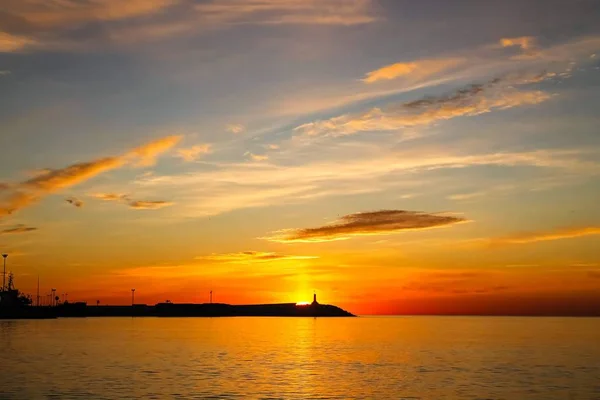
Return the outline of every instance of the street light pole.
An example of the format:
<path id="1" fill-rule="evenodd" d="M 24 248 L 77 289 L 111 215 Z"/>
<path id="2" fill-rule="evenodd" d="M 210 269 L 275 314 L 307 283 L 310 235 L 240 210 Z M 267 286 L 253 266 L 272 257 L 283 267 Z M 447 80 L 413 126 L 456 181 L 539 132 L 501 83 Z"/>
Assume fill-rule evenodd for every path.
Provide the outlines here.
<path id="1" fill-rule="evenodd" d="M 134 305 L 134 298 L 135 288 L 133 288 L 131 289 L 132 295 L 132 308 Z"/>
<path id="2" fill-rule="evenodd" d="M 3 260 L 3 276 L 2 291 L 6 290 L 5 289 L 6 268 L 6 260 L 8 256 L 8 254 L 4 253 L 3 255 L 2 253 Z"/>

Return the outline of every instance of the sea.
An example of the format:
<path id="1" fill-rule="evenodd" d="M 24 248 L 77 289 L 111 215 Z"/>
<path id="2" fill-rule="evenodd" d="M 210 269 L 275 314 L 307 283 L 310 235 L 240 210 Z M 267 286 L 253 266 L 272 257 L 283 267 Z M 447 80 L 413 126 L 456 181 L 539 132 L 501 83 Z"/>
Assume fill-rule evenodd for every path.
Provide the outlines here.
<path id="1" fill-rule="evenodd" d="M 496 317 L 365 316 L 354 318 L 233 317 L 227 318 L 67 318 L 51 320 L 0 320 L 0 399 L 390 399 L 504 399 L 509 400 L 600 399 L 600 318 Z"/>

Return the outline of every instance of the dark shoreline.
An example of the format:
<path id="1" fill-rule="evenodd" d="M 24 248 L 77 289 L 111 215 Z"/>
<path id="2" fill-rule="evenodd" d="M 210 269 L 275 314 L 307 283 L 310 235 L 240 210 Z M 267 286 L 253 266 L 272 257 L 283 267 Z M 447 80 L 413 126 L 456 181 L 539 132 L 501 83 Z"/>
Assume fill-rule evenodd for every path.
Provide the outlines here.
<path id="1" fill-rule="evenodd" d="M 0 312 L 0 319 L 38 319 L 96 317 L 218 317 L 253 316 L 296 317 L 353 317 L 356 316 L 336 306 L 320 304 L 300 305 L 293 303 L 245 305 L 233 305 L 217 303 L 191 304 L 160 303 L 155 305 L 136 304 L 132 306 L 115 306 L 107 305 L 89 306 L 84 303 L 66 303 L 54 307 L 34 306 Z"/>

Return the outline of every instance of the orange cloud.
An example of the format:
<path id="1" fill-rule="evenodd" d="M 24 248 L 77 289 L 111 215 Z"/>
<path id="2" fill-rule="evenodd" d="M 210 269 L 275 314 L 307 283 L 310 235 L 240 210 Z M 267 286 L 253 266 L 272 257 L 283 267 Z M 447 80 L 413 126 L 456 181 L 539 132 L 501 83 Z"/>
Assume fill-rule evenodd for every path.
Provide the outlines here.
<path id="1" fill-rule="evenodd" d="M 464 218 L 449 215 L 433 214 L 412 211 L 398 210 L 382 210 L 380 211 L 356 213 L 344 216 L 339 220 L 327 225 L 315 228 L 294 229 L 277 231 L 271 236 L 264 239 L 276 242 L 322 242 L 338 240 L 345 240 L 355 236 L 380 235 L 390 234 L 408 230 L 415 230 L 446 226 L 468 221 Z"/>
<path id="2" fill-rule="evenodd" d="M 524 36 L 522 37 L 504 38 L 500 39 L 499 43 L 503 47 L 510 47 L 517 46 L 524 50 L 527 50 L 536 47 L 536 41 L 535 37 L 529 36 Z"/>
<path id="3" fill-rule="evenodd" d="M 218 254 L 213 254 L 206 256 L 195 257 L 198 259 L 218 262 L 231 263 L 260 263 L 285 260 L 298 260 L 315 259 L 319 257 L 313 256 L 287 255 L 270 252 L 244 251 L 246 252 Z"/>
<path id="4" fill-rule="evenodd" d="M 0 31 L 0 53 L 4 53 L 15 52 L 22 50 L 29 45 L 34 44 L 36 40 L 23 36 L 19 35 L 15 35 L 8 33 Z"/>
<path id="5" fill-rule="evenodd" d="M 179 135 L 174 135 L 161 138 L 150 142 L 142 146 L 135 148 L 125 155 L 125 157 L 131 157 L 138 158 L 137 165 L 140 166 L 151 166 L 155 164 L 157 156 L 172 148 L 174 146 L 183 138 Z"/>
<path id="6" fill-rule="evenodd" d="M 269 157 L 266 155 L 259 155 L 251 153 L 247 153 L 253 161 L 258 161 L 256 162 L 264 161 L 268 160 Z"/>
<path id="7" fill-rule="evenodd" d="M 7 216 L 20 209 L 28 206 L 38 201 L 40 197 L 36 194 L 19 191 L 12 191 L 1 199 L 0 204 L 0 217 Z"/>
<path id="8" fill-rule="evenodd" d="M 131 201 L 127 204 L 131 207 L 129 208 L 138 209 L 142 209 L 151 210 L 158 209 L 166 207 L 173 205 L 173 203 L 172 202 L 162 201 Z"/>
<path id="9" fill-rule="evenodd" d="M 158 209 L 170 206 L 174 204 L 171 202 L 158 200 L 154 201 L 140 200 L 134 200 L 130 199 L 128 195 L 123 194 L 105 193 L 93 194 L 92 196 L 98 199 L 105 201 L 109 201 L 120 202 L 126 204 L 131 208 L 136 209 Z"/>
<path id="10" fill-rule="evenodd" d="M 108 157 L 88 162 L 78 163 L 68 166 L 64 168 L 55 170 L 51 169 L 41 173 L 22 184 L 22 186 L 34 189 L 48 192 L 52 192 L 56 190 L 72 186 L 87 180 L 99 174 L 122 166 L 124 163 L 123 159 L 119 157 Z"/>
<path id="11" fill-rule="evenodd" d="M 177 150 L 178 156 L 184 160 L 190 162 L 195 161 L 200 155 L 209 153 L 212 147 L 208 144 L 204 144 L 202 145 L 198 145 L 187 148 Z"/>
<path id="12" fill-rule="evenodd" d="M 336 0 L 332 3 L 319 0 L 213 0 L 196 5 L 195 9 L 207 22 L 220 25 L 233 22 L 259 24 L 297 24 L 320 25 L 353 25 L 373 22 L 375 19 L 369 11 L 372 0 Z"/>
<path id="13" fill-rule="evenodd" d="M 414 79 L 419 80 L 466 63 L 466 59 L 462 58 L 445 58 L 441 59 L 421 60 L 411 62 L 397 63 L 385 66 L 376 70 L 367 73 L 362 82 L 373 83 L 384 80 L 391 80 L 400 77 L 410 77 Z"/>
<path id="14" fill-rule="evenodd" d="M 92 195 L 92 196 L 98 199 L 106 201 L 119 201 L 125 199 L 126 199 L 127 195 L 122 195 L 111 193 L 100 193 Z"/>
<path id="15" fill-rule="evenodd" d="M 116 0 L 99 0 L 84 2 L 76 0 L 44 1 L 34 0 L 21 0 L 9 10 L 33 24 L 40 26 L 59 26 L 64 24 L 90 22 L 100 20 L 111 21 L 125 19 L 155 13 L 178 2 L 178 0 L 130 0 L 126 1 Z"/>
<path id="16" fill-rule="evenodd" d="M 182 138 L 179 136 L 170 136 L 147 143 L 120 156 L 106 157 L 87 162 L 76 163 L 60 169 L 45 169 L 25 181 L 11 185 L 5 185 L 0 191 L 0 195 L 5 194 L 0 199 L 0 216 L 5 216 L 34 203 L 47 195 L 78 184 L 88 180 L 107 171 L 119 168 L 132 162 L 136 165 L 150 165 L 154 163 L 156 157 L 176 144 Z"/>
<path id="17" fill-rule="evenodd" d="M 545 241 L 549 241 L 574 238 L 592 235 L 600 235 L 600 227 L 594 226 L 584 227 L 566 228 L 540 232 L 535 232 L 519 234 L 500 238 L 492 239 L 491 244 L 494 245 L 519 244 L 525 244 Z"/>

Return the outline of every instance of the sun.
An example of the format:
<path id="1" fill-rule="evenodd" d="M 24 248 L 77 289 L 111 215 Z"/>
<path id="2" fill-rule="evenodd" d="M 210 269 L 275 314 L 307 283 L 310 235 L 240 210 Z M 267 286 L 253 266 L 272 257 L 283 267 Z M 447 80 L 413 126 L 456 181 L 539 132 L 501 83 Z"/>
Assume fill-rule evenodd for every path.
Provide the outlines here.
<path id="1" fill-rule="evenodd" d="M 308 302 L 302 301 L 304 302 L 298 302 L 297 301 L 296 306 L 306 306 L 311 304 Z"/>

